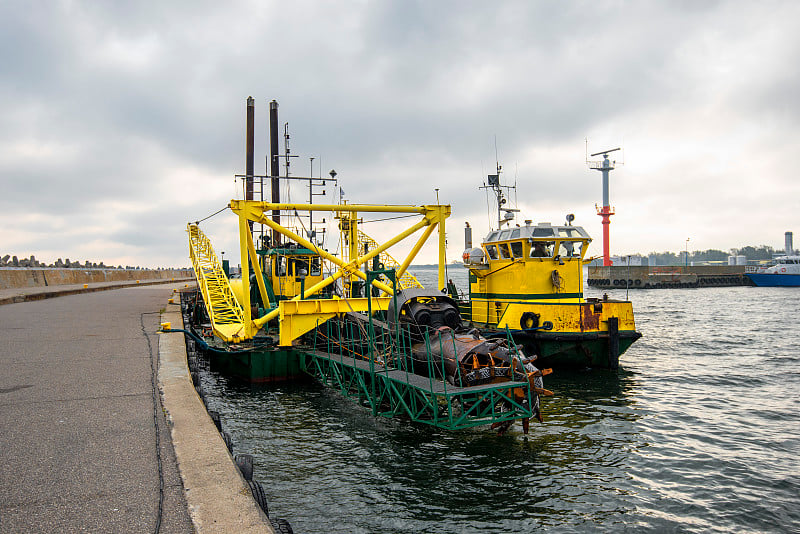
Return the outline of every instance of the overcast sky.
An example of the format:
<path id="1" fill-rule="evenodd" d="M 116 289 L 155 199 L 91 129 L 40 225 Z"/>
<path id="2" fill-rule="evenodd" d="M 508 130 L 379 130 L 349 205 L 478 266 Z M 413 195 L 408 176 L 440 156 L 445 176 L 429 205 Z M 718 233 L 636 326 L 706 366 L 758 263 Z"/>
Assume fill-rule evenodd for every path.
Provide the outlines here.
<path id="1" fill-rule="evenodd" d="M 462 255 L 464 221 L 470 221 L 479 238 L 488 228 L 486 197 L 478 188 L 495 166 L 495 144 L 506 182 L 517 182 L 520 219 L 561 223 L 568 212 L 594 237 L 590 253 L 602 253 L 602 229 L 594 204 L 602 204 L 601 175 L 585 164 L 585 138 L 591 152 L 622 145 L 625 161 L 611 174 L 612 254 L 685 249 L 730 248 L 750 244 L 783 247 L 784 231 L 800 232 L 800 186 L 796 177 L 800 151 L 800 2 L 527 2 L 266 2 L 37 2 L 8 0 L 0 4 L 0 255 L 10 253 L 52 262 L 58 257 L 155 267 L 189 265 L 185 222 L 200 219 L 225 206 L 238 193 L 233 177 L 245 169 L 245 102 L 250 94 L 256 99 L 256 173 L 265 172 L 269 99 L 278 100 L 281 123 L 289 121 L 294 175 L 307 175 L 314 156 L 314 175 L 336 169 L 347 200 L 360 203 L 434 204 L 437 195 L 454 209 L 448 224 L 448 260 Z M 227 211 L 201 224 L 219 250 L 232 255 L 236 246 L 236 217 Z M 383 241 L 404 227 L 405 221 L 364 226 L 366 232 Z M 422 263 L 435 260 L 432 246 L 419 257 Z M 298 189 L 291 200 L 308 198 Z"/>

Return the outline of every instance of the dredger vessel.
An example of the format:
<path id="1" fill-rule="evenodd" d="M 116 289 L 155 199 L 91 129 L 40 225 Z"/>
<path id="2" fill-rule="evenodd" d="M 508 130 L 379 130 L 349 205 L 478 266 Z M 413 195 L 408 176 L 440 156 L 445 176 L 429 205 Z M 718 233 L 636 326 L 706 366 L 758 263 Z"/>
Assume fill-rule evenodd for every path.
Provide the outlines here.
<path id="1" fill-rule="evenodd" d="M 277 193 L 280 180 L 308 180 L 311 198 L 315 178 L 292 177 L 279 175 L 274 164 L 269 175 L 253 176 L 251 137 L 248 133 L 248 172 L 240 177 L 243 198 L 231 200 L 228 207 L 238 218 L 240 274 L 231 280 L 198 223 L 187 224 L 191 257 L 199 290 L 182 296 L 186 332 L 208 353 L 213 365 L 251 382 L 270 382 L 311 376 L 370 407 L 374 415 L 402 417 L 448 430 L 488 424 L 502 433 L 516 420 L 521 420 L 526 433 L 530 417 L 541 418 L 539 396 L 551 393 L 543 388 L 542 377 L 550 371 L 538 369 L 510 335 L 488 338 L 462 320 L 459 304 L 445 294 L 445 220 L 450 214 L 450 205 L 396 205 L 281 203 Z M 438 289 L 426 291 L 406 270 L 434 231 L 438 230 Z M 359 222 L 368 214 L 416 216 L 416 222 L 381 245 L 359 230 Z M 342 255 L 331 254 L 323 245 L 313 227 L 314 213 L 329 212 L 338 223 Z M 403 262 L 392 259 L 387 249 L 421 231 Z M 272 186 L 272 202 L 252 198 L 268 185 Z M 277 125 L 277 103 L 271 102 L 271 123 Z M 252 132 L 251 115 L 248 111 L 248 132 Z M 281 156 L 272 152 L 273 164 Z M 276 148 L 274 127 L 271 147 Z M 302 225 L 307 213 L 309 227 Z"/>

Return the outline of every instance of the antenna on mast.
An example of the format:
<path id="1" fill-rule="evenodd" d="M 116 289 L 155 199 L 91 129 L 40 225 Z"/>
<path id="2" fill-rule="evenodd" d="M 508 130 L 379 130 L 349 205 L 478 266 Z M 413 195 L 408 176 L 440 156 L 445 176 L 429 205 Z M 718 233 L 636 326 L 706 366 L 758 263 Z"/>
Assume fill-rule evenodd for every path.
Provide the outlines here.
<path id="1" fill-rule="evenodd" d="M 502 167 L 499 163 L 497 148 L 496 135 L 495 137 L 496 169 L 496 174 L 488 174 L 487 179 L 488 185 L 484 185 L 479 189 L 492 189 L 496 197 L 498 230 L 501 228 L 504 223 L 509 223 L 515 218 L 514 213 L 519 212 L 519 209 L 507 207 L 502 207 L 508 202 L 502 189 L 514 190 L 516 195 L 516 181 L 514 186 L 501 185 L 500 176 L 502 172 Z"/>
<path id="2" fill-rule="evenodd" d="M 498 174 L 499 175 L 501 168 L 499 164 L 498 150 L 497 147 L 497 137 L 495 134 L 494 139 L 495 150 L 496 160 L 496 166 Z"/>

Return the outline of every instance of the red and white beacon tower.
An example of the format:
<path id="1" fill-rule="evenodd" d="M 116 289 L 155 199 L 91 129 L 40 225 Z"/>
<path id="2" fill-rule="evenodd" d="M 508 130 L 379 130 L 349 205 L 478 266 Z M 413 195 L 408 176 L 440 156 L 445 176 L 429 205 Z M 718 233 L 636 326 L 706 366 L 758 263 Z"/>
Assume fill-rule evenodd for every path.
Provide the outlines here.
<path id="1" fill-rule="evenodd" d="M 602 217 L 603 231 L 603 266 L 612 266 L 609 250 L 610 244 L 609 236 L 610 216 L 615 213 L 610 205 L 609 196 L 609 172 L 615 168 L 616 161 L 610 161 L 608 157 L 609 153 L 620 150 L 620 147 L 612 149 L 598 152 L 590 155 L 593 157 L 603 155 L 603 162 L 588 162 L 591 169 L 601 171 L 602 173 L 603 197 L 603 204 L 601 208 L 595 205 L 598 215 Z"/>

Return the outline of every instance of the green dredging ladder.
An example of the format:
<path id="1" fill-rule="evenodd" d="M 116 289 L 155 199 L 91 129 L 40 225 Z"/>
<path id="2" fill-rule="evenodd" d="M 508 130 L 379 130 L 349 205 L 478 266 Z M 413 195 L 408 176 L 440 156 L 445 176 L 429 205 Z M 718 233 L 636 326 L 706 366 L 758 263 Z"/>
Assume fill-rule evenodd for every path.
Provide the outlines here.
<path id="1" fill-rule="evenodd" d="M 411 332 L 401 328 L 396 320 L 393 328 L 377 327 L 370 312 L 368 322 L 328 320 L 309 334 L 313 337 L 312 348 L 296 348 L 301 357 L 301 369 L 327 386 L 338 389 L 344 396 L 356 399 L 364 406 L 369 406 L 373 415 L 387 417 L 404 417 L 416 422 L 447 430 L 455 430 L 531 417 L 533 402 L 531 388 L 525 376 L 520 373 L 511 381 L 466 387 L 455 386 L 435 377 L 434 362 L 444 368 L 444 361 L 433 362 L 442 356 L 431 356 L 431 338 L 425 335 L 428 377 L 412 373 Z M 368 272 L 367 288 L 373 278 L 383 274 L 394 281 L 394 270 Z M 522 401 L 515 400 L 514 389 L 523 389 Z M 434 343 L 442 343 L 440 336 Z M 515 347 L 509 337 L 509 346 Z"/>

